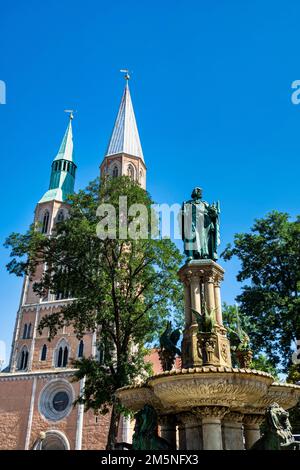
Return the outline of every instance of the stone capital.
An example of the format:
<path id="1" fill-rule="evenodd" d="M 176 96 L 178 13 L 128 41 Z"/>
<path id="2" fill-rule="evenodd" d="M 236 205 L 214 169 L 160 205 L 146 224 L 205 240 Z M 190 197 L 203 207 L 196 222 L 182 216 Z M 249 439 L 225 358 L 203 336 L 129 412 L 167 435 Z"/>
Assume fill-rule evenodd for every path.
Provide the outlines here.
<path id="1" fill-rule="evenodd" d="M 199 426 L 199 421 L 195 415 L 191 412 L 185 412 L 177 415 L 177 421 L 178 423 L 187 427 L 190 427 Z"/>
<path id="2" fill-rule="evenodd" d="M 195 415 L 201 418 L 207 420 L 211 419 L 218 420 L 222 420 L 225 415 L 229 412 L 229 408 L 221 406 L 204 406 L 202 407 L 197 407 L 192 410 Z"/>
<path id="3" fill-rule="evenodd" d="M 260 426 L 263 422 L 265 418 L 264 419 L 264 415 L 258 414 L 245 414 L 243 418 L 243 424 L 250 427 L 255 426 L 255 427 Z"/>
<path id="4" fill-rule="evenodd" d="M 235 412 L 231 411 L 232 412 L 227 413 L 224 418 L 224 422 L 238 423 L 242 423 L 243 421 L 243 414 L 239 412 Z"/>

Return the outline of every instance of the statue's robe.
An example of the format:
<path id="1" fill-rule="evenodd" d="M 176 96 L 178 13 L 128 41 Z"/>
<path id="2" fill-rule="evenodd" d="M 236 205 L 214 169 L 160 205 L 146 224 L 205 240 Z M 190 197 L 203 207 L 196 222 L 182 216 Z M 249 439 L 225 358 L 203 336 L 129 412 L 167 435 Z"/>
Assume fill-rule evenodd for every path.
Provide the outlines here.
<path id="1" fill-rule="evenodd" d="M 194 259 L 217 259 L 217 247 L 220 241 L 218 217 L 217 208 L 213 209 L 207 202 L 200 200 L 199 201 L 191 200 L 184 203 L 182 207 L 182 238 L 184 242 L 184 251 L 187 256 Z"/>

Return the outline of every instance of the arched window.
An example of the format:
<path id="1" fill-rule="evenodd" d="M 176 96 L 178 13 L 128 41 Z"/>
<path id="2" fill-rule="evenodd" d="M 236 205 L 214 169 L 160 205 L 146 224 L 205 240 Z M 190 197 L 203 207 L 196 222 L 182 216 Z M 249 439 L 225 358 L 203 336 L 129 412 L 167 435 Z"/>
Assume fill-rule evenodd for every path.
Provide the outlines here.
<path id="1" fill-rule="evenodd" d="M 42 233 L 46 233 L 48 232 L 49 216 L 49 211 L 47 210 L 44 214 L 43 218 L 42 229 Z"/>
<path id="2" fill-rule="evenodd" d="M 142 183 L 143 179 L 143 172 L 144 171 L 140 170 L 140 183 Z"/>
<path id="3" fill-rule="evenodd" d="M 26 370 L 28 363 L 28 351 L 26 347 L 24 347 L 21 352 L 20 354 L 19 361 L 18 369 L 21 370 Z"/>
<path id="4" fill-rule="evenodd" d="M 67 346 L 65 346 L 63 356 L 63 367 L 66 367 L 68 362 L 68 350 Z"/>
<path id="5" fill-rule="evenodd" d="M 112 174 L 113 178 L 118 177 L 118 168 L 116 165 L 113 167 L 113 171 Z"/>
<path id="6" fill-rule="evenodd" d="M 41 361 L 45 361 L 47 356 L 47 346 L 45 343 L 42 348 L 41 355 Z"/>
<path id="7" fill-rule="evenodd" d="M 63 349 L 64 348 L 60 347 L 58 353 L 57 363 L 56 366 L 58 367 L 62 367 L 63 350 Z"/>
<path id="8" fill-rule="evenodd" d="M 60 210 L 57 216 L 57 222 L 62 222 L 64 219 L 64 211 L 62 210 Z"/>
<path id="9" fill-rule="evenodd" d="M 69 349 L 67 341 L 63 338 L 59 343 L 56 349 L 54 359 L 55 357 L 55 366 L 58 367 L 66 367 L 68 362 L 69 356 Z"/>
<path id="10" fill-rule="evenodd" d="M 26 339 L 27 335 L 27 324 L 25 324 L 24 326 L 23 333 L 23 337 L 22 335 L 23 339 Z"/>
<path id="11" fill-rule="evenodd" d="M 134 180 L 134 169 L 132 165 L 130 164 L 129 163 L 127 170 L 127 177 L 128 175 L 130 179 L 133 180 Z"/>
<path id="12" fill-rule="evenodd" d="M 67 163 L 68 162 L 64 161 L 63 166 L 63 171 L 67 170 L 66 169 Z"/>
<path id="13" fill-rule="evenodd" d="M 31 322 L 28 326 L 27 333 L 27 339 L 31 338 L 31 331 L 32 325 Z"/>
<path id="14" fill-rule="evenodd" d="M 78 358 L 82 358 L 83 356 L 84 348 L 84 344 L 83 340 L 80 340 L 79 346 L 78 349 Z"/>

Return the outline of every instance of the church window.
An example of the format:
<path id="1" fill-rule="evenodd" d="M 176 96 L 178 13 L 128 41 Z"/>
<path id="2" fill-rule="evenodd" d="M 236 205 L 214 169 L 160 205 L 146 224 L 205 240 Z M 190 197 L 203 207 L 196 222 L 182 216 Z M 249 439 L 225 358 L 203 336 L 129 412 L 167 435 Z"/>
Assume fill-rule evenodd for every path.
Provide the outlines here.
<path id="1" fill-rule="evenodd" d="M 23 330 L 23 337 L 22 335 L 23 339 L 26 339 L 27 335 L 27 324 L 25 324 Z"/>
<path id="2" fill-rule="evenodd" d="M 134 169 L 132 165 L 130 165 L 132 164 L 128 165 L 127 174 L 132 181 L 134 180 Z"/>
<path id="3" fill-rule="evenodd" d="M 62 361 L 63 353 L 63 349 L 64 348 L 60 347 L 58 352 L 57 367 L 62 367 Z"/>
<path id="4" fill-rule="evenodd" d="M 64 391 L 59 391 L 54 395 L 52 403 L 55 410 L 59 412 L 61 412 L 65 410 L 68 406 L 70 401 L 68 393 L 67 393 Z"/>
<path id="5" fill-rule="evenodd" d="M 62 419 L 70 413 L 72 409 L 72 404 L 75 398 L 74 392 L 72 386 L 66 381 L 57 377 L 53 380 L 46 384 L 41 393 L 39 399 L 38 407 L 43 417 L 51 421 L 58 421 Z M 55 448 L 53 446 L 53 451 Z"/>
<path id="6" fill-rule="evenodd" d="M 47 210 L 44 215 L 43 219 L 42 228 L 42 233 L 47 233 L 48 229 L 49 221 L 49 211 Z"/>
<path id="7" fill-rule="evenodd" d="M 45 343 L 42 348 L 41 355 L 41 361 L 45 361 L 47 356 L 47 347 Z"/>
<path id="8" fill-rule="evenodd" d="M 118 167 L 115 165 L 113 169 L 113 173 L 112 174 L 113 178 L 118 177 Z"/>
<path id="9" fill-rule="evenodd" d="M 63 167 L 64 172 L 66 169 L 67 162 L 65 161 L 64 160 Z"/>
<path id="10" fill-rule="evenodd" d="M 65 346 L 63 356 L 63 367 L 66 367 L 68 362 L 68 350 L 67 346 Z"/>
<path id="11" fill-rule="evenodd" d="M 26 335 L 27 339 L 29 339 L 31 338 L 31 331 L 32 325 L 31 322 L 28 326 L 27 333 L 27 337 Z"/>
<path id="12" fill-rule="evenodd" d="M 26 370 L 28 363 L 28 351 L 26 347 L 24 347 L 21 352 L 19 360 L 19 365 L 18 369 L 21 370 Z"/>
<path id="13" fill-rule="evenodd" d="M 69 350 L 67 344 L 65 340 L 63 340 L 63 341 L 59 343 L 59 346 L 57 350 L 56 348 L 56 367 L 66 367 L 68 362 L 69 356 Z"/>
<path id="14" fill-rule="evenodd" d="M 78 351 L 78 358 L 82 358 L 83 357 L 84 347 L 84 343 L 82 339 L 79 344 Z"/>
<path id="15" fill-rule="evenodd" d="M 64 219 L 64 211 L 62 210 L 60 210 L 57 217 L 57 222 L 62 222 Z"/>

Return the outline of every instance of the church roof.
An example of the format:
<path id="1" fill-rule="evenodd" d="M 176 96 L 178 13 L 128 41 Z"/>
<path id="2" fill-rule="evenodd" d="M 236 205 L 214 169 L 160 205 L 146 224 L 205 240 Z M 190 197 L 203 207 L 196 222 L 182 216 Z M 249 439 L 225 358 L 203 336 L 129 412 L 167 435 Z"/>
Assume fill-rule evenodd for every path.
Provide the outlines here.
<path id="1" fill-rule="evenodd" d="M 143 153 L 141 145 L 137 126 L 133 107 L 129 88 L 127 80 L 119 109 L 112 133 L 108 147 L 105 156 L 108 156 L 123 153 L 138 157 L 144 160 Z"/>
<path id="2" fill-rule="evenodd" d="M 58 160 L 65 159 L 63 160 L 73 161 L 73 143 L 72 122 L 72 117 L 70 117 L 69 123 L 65 133 L 62 141 L 57 155 L 54 160 Z"/>
<path id="3" fill-rule="evenodd" d="M 39 201 L 41 203 L 55 200 L 61 202 L 66 200 L 68 195 L 73 193 L 74 191 L 75 174 L 76 166 L 73 160 L 73 144 L 72 123 L 73 115 L 71 112 L 69 123 L 66 130 L 57 155 L 53 160 L 49 188 Z"/>

